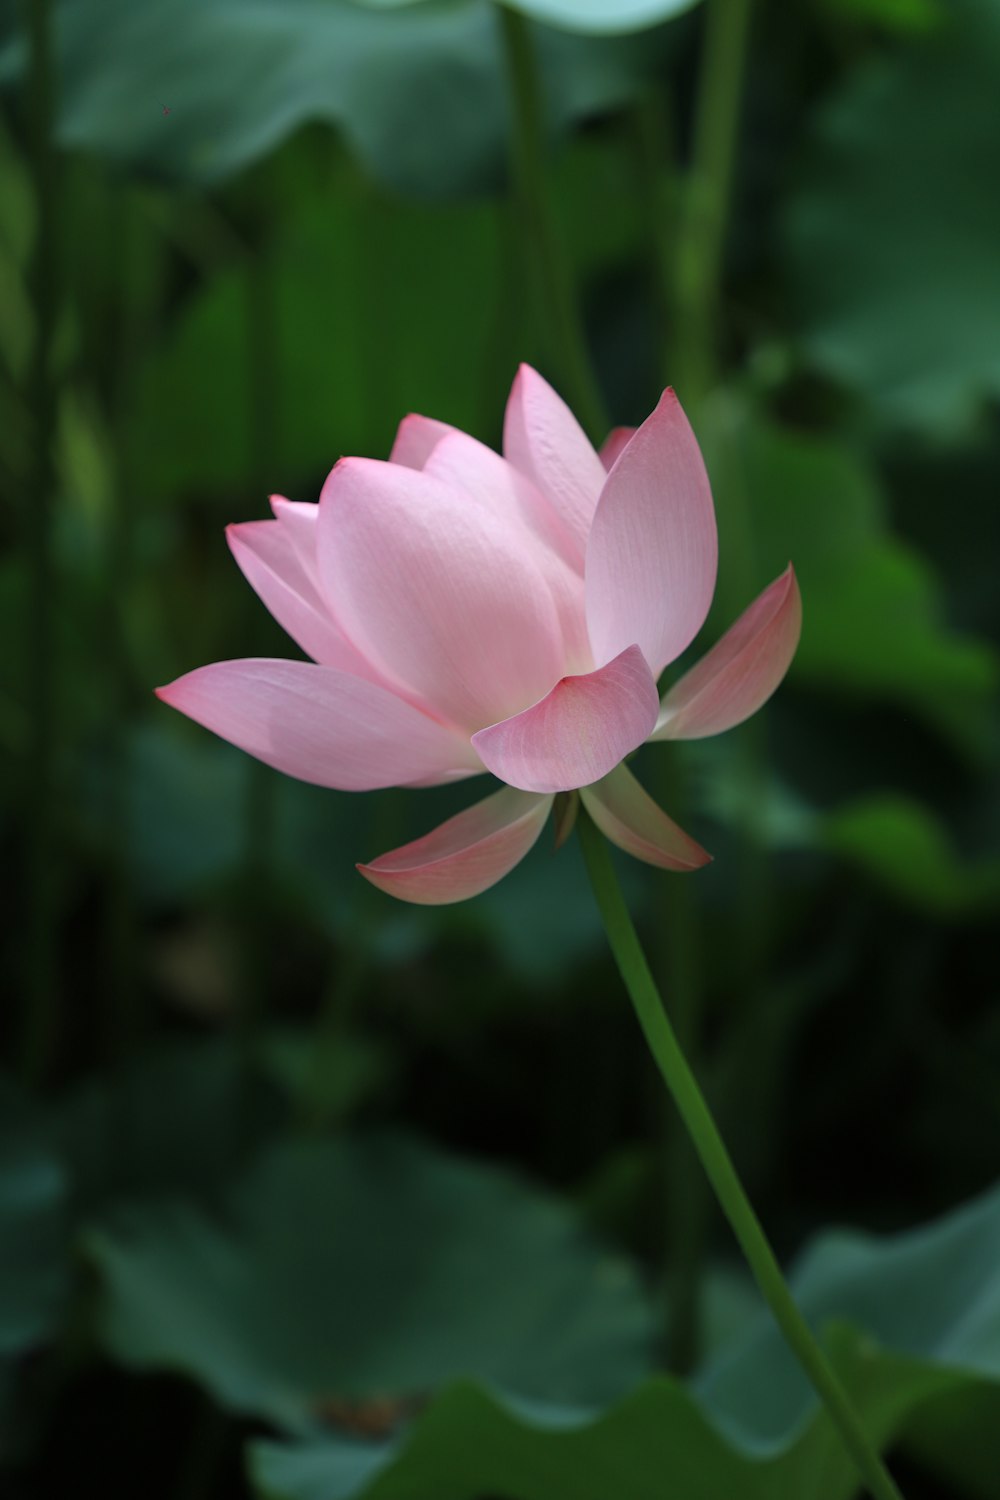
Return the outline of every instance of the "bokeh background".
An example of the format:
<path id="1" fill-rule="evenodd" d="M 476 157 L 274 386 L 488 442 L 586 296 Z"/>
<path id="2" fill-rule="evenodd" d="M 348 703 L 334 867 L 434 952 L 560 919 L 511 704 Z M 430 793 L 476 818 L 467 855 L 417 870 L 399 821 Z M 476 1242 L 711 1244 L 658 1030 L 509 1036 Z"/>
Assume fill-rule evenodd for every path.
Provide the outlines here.
<path id="1" fill-rule="evenodd" d="M 760 717 L 717 741 L 643 749 L 639 778 L 717 858 L 705 872 L 680 878 L 621 860 L 621 876 L 666 998 L 781 1258 L 799 1262 L 798 1290 L 910 1497 L 995 1497 L 1000 1464 L 1000 1097 L 997 495 L 1000 466 L 1000 11 L 993 0 L 521 0 L 515 11 L 466 0 L 40 0 L 0 6 L 0 564 L 4 1075 L 0 1097 L 0 1490 L 37 1500 L 85 1483 L 112 1497 L 429 1500 L 849 1499 L 856 1483 L 772 1333 L 661 1094 L 606 948 L 574 840 L 555 853 L 550 831 L 512 877 L 470 904 L 430 911 L 393 904 L 353 870 L 474 800 L 468 787 L 350 796 L 282 780 L 155 702 L 152 687 L 220 657 L 299 654 L 251 594 L 224 545 L 224 524 L 264 516 L 270 491 L 310 501 L 340 454 L 386 455 L 400 417 L 418 410 L 499 444 L 504 398 L 520 359 L 550 378 L 597 441 L 612 423 L 638 423 L 673 383 L 701 439 L 717 499 L 722 570 L 700 650 L 793 558 L 805 600 L 802 645 L 786 683 Z"/>

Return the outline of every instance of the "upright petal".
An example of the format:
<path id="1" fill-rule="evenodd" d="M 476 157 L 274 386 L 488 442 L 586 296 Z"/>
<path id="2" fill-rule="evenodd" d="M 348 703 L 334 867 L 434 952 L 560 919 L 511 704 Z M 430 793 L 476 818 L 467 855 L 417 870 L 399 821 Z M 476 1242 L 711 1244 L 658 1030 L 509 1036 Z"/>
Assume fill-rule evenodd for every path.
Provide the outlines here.
<path id="1" fill-rule="evenodd" d="M 447 435 L 458 430 L 448 424 L 413 413 L 404 418 L 399 425 L 388 461 L 418 470 L 423 469 L 438 442 Z"/>
<path id="2" fill-rule="evenodd" d="M 656 720 L 658 705 L 655 685 L 639 647 L 631 646 L 596 672 L 563 678 L 544 698 L 523 712 L 478 732 L 471 740 L 484 765 L 507 784 L 530 791 L 546 793 L 571 790 L 599 780 L 647 738 Z"/>
<path id="3" fill-rule="evenodd" d="M 571 411 L 545 380 L 529 366 L 522 364 L 514 381 L 505 411 L 504 434 L 504 456 L 541 489 L 560 517 L 572 538 L 573 562 L 580 567 L 586 552 L 587 537 L 606 475 L 603 464 Z"/>
<path id="4" fill-rule="evenodd" d="M 761 707 L 781 683 L 797 648 L 801 627 L 801 599 L 792 564 L 768 586 L 720 640 L 666 694 L 652 739 L 695 739 L 715 735 L 744 721 Z"/>
<path id="5" fill-rule="evenodd" d="M 599 456 L 606 471 L 610 471 L 619 456 L 631 439 L 637 429 L 633 427 L 619 426 L 612 429 L 599 450 Z"/>
<path id="6" fill-rule="evenodd" d="M 189 673 L 157 691 L 157 696 L 200 724 L 279 771 L 316 785 L 359 792 L 394 785 L 450 781 L 457 771 L 469 776 L 483 770 L 468 741 L 378 685 L 325 666 L 277 659 L 250 659 L 215 663 Z"/>
<path id="7" fill-rule="evenodd" d="M 242 572 L 275 619 L 314 661 L 373 680 L 377 679 L 377 673 L 337 628 L 286 527 L 276 520 L 233 524 L 226 529 L 227 541 Z"/>
<path id="8" fill-rule="evenodd" d="M 546 692 L 564 669 L 557 607 L 524 541 L 522 530 L 492 513 L 488 505 L 429 476 L 400 465 L 364 459 L 346 459 L 339 464 L 324 486 L 319 526 L 319 564 L 325 594 L 344 633 L 375 666 L 402 689 L 418 694 L 435 712 L 470 731 L 519 710 Z"/>
<path id="9" fill-rule="evenodd" d="M 687 646 L 704 622 L 714 591 L 717 561 L 717 533 L 709 483 L 697 442 L 672 390 L 666 390 L 656 408 L 624 448 L 606 480 L 590 531 L 586 562 L 587 617 L 595 661 L 605 662 L 632 643 L 639 644 L 655 678 Z"/>
<path id="10" fill-rule="evenodd" d="M 271 495 L 270 500 L 273 515 L 282 528 L 295 551 L 304 570 L 318 592 L 319 586 L 316 547 L 317 524 L 319 507 L 316 503 L 293 502 L 281 496 Z"/>
<path id="11" fill-rule="evenodd" d="M 586 672 L 594 668 L 586 622 L 583 576 L 572 565 L 573 543 L 557 515 L 534 484 L 494 451 L 463 433 L 455 431 L 440 441 L 426 464 L 424 472 L 485 503 L 509 526 L 521 528 L 524 544 L 542 573 L 557 608 L 564 647 L 563 672 Z"/>
<path id="12" fill-rule="evenodd" d="M 505 788 L 447 821 L 429 834 L 357 868 L 371 883 L 392 896 L 418 904 L 436 905 L 453 903 L 477 895 L 499 881 L 526 855 L 542 832 L 553 798 Z"/>
<path id="13" fill-rule="evenodd" d="M 630 854 L 648 864 L 680 871 L 692 870 L 710 862 L 711 856 L 674 823 L 645 791 L 624 765 L 619 765 L 598 783 L 581 789 L 580 795 L 593 821 L 609 840 Z"/>

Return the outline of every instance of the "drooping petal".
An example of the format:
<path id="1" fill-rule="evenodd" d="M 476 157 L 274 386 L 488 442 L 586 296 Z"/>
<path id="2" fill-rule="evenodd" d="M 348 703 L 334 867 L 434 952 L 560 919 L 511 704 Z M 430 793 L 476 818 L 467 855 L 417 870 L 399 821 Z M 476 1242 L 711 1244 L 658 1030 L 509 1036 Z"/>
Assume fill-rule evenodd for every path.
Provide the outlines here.
<path id="1" fill-rule="evenodd" d="M 801 630 L 801 596 L 791 563 L 784 573 L 771 583 L 709 652 L 696 663 L 665 695 L 652 739 L 695 739 L 714 735 L 740 724 L 758 710 L 779 686 L 794 656 Z"/>
<path id="2" fill-rule="evenodd" d="M 573 552 L 571 540 L 558 517 L 536 486 L 497 453 L 465 434 L 455 431 L 441 440 L 427 462 L 424 472 L 445 482 L 494 510 L 509 526 L 521 528 L 523 542 L 546 581 L 558 613 L 564 648 L 563 672 L 586 672 L 594 668 L 586 621 L 583 577 L 569 562 Z"/>
<path id="3" fill-rule="evenodd" d="M 612 429 L 599 450 L 599 456 L 605 469 L 609 471 L 634 434 L 637 429 L 633 427 L 621 426 Z"/>
<path id="4" fill-rule="evenodd" d="M 452 780 L 456 771 L 471 775 L 483 770 L 467 740 L 378 685 L 325 666 L 287 660 L 258 658 L 214 663 L 191 672 L 157 691 L 157 696 L 208 729 L 281 772 L 324 787 L 358 791 L 411 783 Z"/>
<path id="5" fill-rule="evenodd" d="M 598 783 L 581 789 L 580 795 L 593 821 L 609 840 L 630 854 L 646 863 L 673 870 L 693 870 L 710 862 L 711 856 L 664 813 L 624 765 L 620 765 Z"/>
<path id="6" fill-rule="evenodd" d="M 422 469 L 439 441 L 447 435 L 458 430 L 445 423 L 413 413 L 404 418 L 399 425 L 388 461 L 418 470 Z"/>
<path id="7" fill-rule="evenodd" d="M 545 697 L 523 712 L 478 732 L 471 741 L 486 768 L 509 785 L 536 792 L 568 791 L 599 780 L 648 737 L 657 717 L 658 701 L 652 676 L 639 648 L 632 645 L 596 672 L 563 678 Z"/>
<path id="8" fill-rule="evenodd" d="M 673 391 L 666 390 L 656 408 L 630 440 L 607 477 L 591 527 L 586 560 L 587 618 L 596 662 L 606 661 L 633 642 L 640 646 L 655 678 L 689 643 L 704 622 L 714 591 L 717 561 L 717 538 L 714 511 L 707 473 L 695 438 Z"/>
<path id="9" fill-rule="evenodd" d="M 541 833 L 553 800 L 506 787 L 449 820 L 425 836 L 356 868 L 374 885 L 394 897 L 418 904 L 436 905 L 453 903 L 476 895 L 498 882 L 527 854 Z"/>
<path id="10" fill-rule="evenodd" d="M 323 591 L 343 632 L 388 679 L 416 695 L 437 714 L 470 731 L 514 713 L 544 694 L 564 671 L 559 620 L 551 594 L 523 539 L 523 529 L 503 521 L 485 504 L 425 474 L 400 465 L 365 459 L 344 459 L 326 482 L 320 504 L 318 551 Z"/>
<path id="11" fill-rule="evenodd" d="M 226 536 L 232 553 L 242 572 L 275 619 L 314 661 L 373 680 L 377 680 L 377 673 L 337 628 L 313 580 L 307 573 L 300 554 L 291 537 L 289 528 L 276 520 L 234 524 L 227 527 Z"/>
<path id="12" fill-rule="evenodd" d="M 571 411 L 544 379 L 528 365 L 521 364 L 506 405 L 504 428 L 504 456 L 539 487 L 561 518 L 572 539 L 574 564 L 582 566 L 588 534 L 605 477 L 603 464 Z"/>

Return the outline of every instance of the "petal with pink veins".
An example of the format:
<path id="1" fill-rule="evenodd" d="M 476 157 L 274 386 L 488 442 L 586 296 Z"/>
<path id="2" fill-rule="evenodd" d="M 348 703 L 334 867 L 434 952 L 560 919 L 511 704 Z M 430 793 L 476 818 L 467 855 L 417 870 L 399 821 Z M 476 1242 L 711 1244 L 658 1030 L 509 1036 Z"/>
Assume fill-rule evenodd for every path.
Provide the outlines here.
<path id="1" fill-rule="evenodd" d="M 227 528 L 226 535 L 231 551 L 242 572 L 272 615 L 305 652 L 317 662 L 373 680 L 377 679 L 377 673 L 339 631 L 305 566 L 287 527 L 275 520 L 233 524 Z"/>
<path id="2" fill-rule="evenodd" d="M 738 725 L 758 710 L 779 686 L 795 654 L 801 630 L 801 597 L 792 564 L 762 592 L 721 639 L 665 695 L 652 739 L 694 739 L 712 736 Z"/>
<path id="3" fill-rule="evenodd" d="M 619 456 L 633 436 L 637 429 L 633 427 L 620 426 L 612 429 L 599 450 L 599 456 L 605 469 L 609 472 Z"/>
<path id="4" fill-rule="evenodd" d="M 519 711 L 545 694 L 565 669 L 557 607 L 524 539 L 523 528 L 494 514 L 487 505 L 426 474 L 395 464 L 365 459 L 345 459 L 336 468 L 325 485 L 320 505 L 318 552 L 323 591 L 344 634 L 405 694 L 414 693 L 438 715 L 471 731 Z"/>
<path id="5" fill-rule="evenodd" d="M 475 896 L 496 883 L 524 858 L 540 835 L 554 799 L 506 787 L 441 824 L 429 834 L 357 868 L 372 884 L 390 895 L 416 904 L 437 905 L 452 903 Z"/>
<path id="6" fill-rule="evenodd" d="M 263 658 L 220 662 L 197 669 L 156 691 L 159 698 L 236 746 L 283 773 L 320 786 L 356 792 L 420 781 L 425 784 L 453 780 L 456 771 L 472 776 L 483 769 L 467 740 L 378 685 L 323 665 Z"/>
<path id="7" fill-rule="evenodd" d="M 581 567 L 586 550 L 587 537 L 605 478 L 604 466 L 570 409 L 541 376 L 526 364 L 520 366 L 506 406 L 504 426 L 504 456 L 522 473 L 532 480 L 551 503 L 572 539 L 574 565 Z"/>
<path id="8" fill-rule="evenodd" d="M 572 790 L 601 779 L 647 738 L 655 722 L 658 706 L 655 683 L 639 648 L 632 645 L 600 669 L 585 675 L 564 677 L 545 697 L 523 712 L 480 731 L 471 740 L 486 768 L 507 784 L 530 791 L 547 793 Z"/>
<path id="9" fill-rule="evenodd" d="M 711 856 L 664 813 L 624 765 L 619 765 L 610 774 L 594 785 L 581 789 L 580 795 L 593 821 L 611 842 L 645 863 L 668 869 L 682 871 L 700 868 L 711 861 Z"/>
<path id="10" fill-rule="evenodd" d="M 441 439 L 457 430 L 448 424 L 413 413 L 406 417 L 400 422 L 388 461 L 421 471 Z"/>
<path id="11" fill-rule="evenodd" d="M 271 495 L 270 500 L 272 512 L 276 520 L 283 527 L 290 542 L 294 548 L 305 571 L 318 591 L 319 586 L 316 553 L 316 530 L 319 508 L 317 503 L 293 502 L 281 496 Z"/>
<path id="12" fill-rule="evenodd" d="M 673 391 L 666 390 L 656 408 L 623 449 L 604 485 L 590 532 L 586 561 L 587 618 L 596 662 L 607 661 L 631 643 L 639 644 L 655 678 L 689 643 L 704 622 L 714 591 L 717 561 L 717 533 L 711 491 L 698 444 Z"/>

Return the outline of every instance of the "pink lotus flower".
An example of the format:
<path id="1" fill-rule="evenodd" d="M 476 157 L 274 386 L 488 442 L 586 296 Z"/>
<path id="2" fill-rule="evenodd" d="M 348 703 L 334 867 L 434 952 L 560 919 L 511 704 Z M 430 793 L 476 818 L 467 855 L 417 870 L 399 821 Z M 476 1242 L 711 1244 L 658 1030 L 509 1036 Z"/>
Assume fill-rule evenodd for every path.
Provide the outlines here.
<path id="1" fill-rule="evenodd" d="M 231 525 L 226 534 L 237 562 L 265 605 L 313 661 L 253 659 L 208 664 L 157 691 L 164 701 L 277 770 L 318 785 L 360 792 L 393 785 L 430 786 L 491 771 L 505 786 L 421 838 L 357 868 L 378 888 L 413 903 L 443 904 L 476 895 L 503 877 L 533 847 L 558 792 L 578 790 L 592 818 L 609 839 L 644 862 L 680 871 L 699 867 L 711 858 L 651 800 L 622 762 L 644 741 L 712 736 L 745 720 L 774 693 L 798 643 L 802 606 L 791 566 L 763 592 L 719 642 L 659 700 L 656 679 L 689 644 L 704 622 L 716 584 L 717 538 L 711 491 L 697 442 L 671 389 L 637 430 L 616 429 L 598 455 L 561 399 L 535 371 L 522 365 L 506 406 L 503 457 L 447 424 L 411 414 L 402 422 L 388 462 L 347 457 L 332 469 L 316 506 L 273 497 L 274 519 Z"/>

